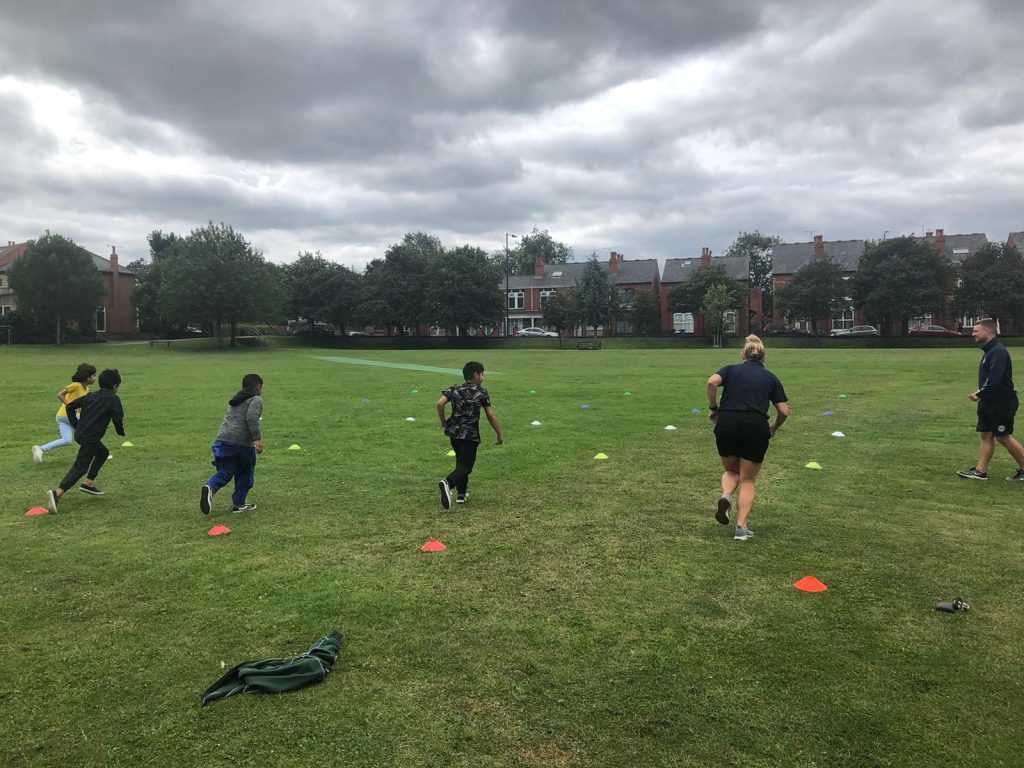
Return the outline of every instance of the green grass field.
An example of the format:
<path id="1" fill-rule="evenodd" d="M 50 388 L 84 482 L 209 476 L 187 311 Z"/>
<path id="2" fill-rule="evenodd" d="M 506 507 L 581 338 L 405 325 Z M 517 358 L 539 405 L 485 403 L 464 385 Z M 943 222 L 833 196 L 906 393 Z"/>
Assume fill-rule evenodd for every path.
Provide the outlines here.
<path id="1" fill-rule="evenodd" d="M 976 461 L 972 390 L 977 350 L 777 350 L 767 363 L 784 381 L 793 414 L 770 449 L 750 523 L 757 536 L 741 544 L 712 519 L 720 473 L 703 392 L 707 376 L 739 355 L 731 350 L 492 351 L 479 353 L 507 444 L 497 447 L 487 426 L 466 506 L 441 511 L 435 483 L 451 466 L 433 408 L 441 388 L 462 378 L 452 373 L 331 362 L 325 350 L 195 351 L 98 344 L 60 349 L 0 348 L 0 481 L 4 514 L 0 523 L 0 764 L 7 766 L 966 766 L 1020 766 L 1024 724 L 1022 486 L 1002 481 L 1015 467 L 1000 447 L 986 483 L 959 480 L 953 472 Z M 130 449 L 110 430 L 112 457 L 100 476 L 101 499 L 70 491 L 58 515 L 25 516 L 74 461 L 73 448 L 61 448 L 34 465 L 28 448 L 54 438 L 55 394 L 81 361 L 120 368 Z M 241 375 L 252 370 L 265 377 L 264 452 L 258 461 L 253 514 L 232 515 L 227 492 L 219 494 L 210 518 L 198 512 L 198 489 L 211 470 L 209 446 Z M 248 659 L 294 655 L 332 627 L 345 635 L 339 663 L 323 684 L 280 696 L 239 696 L 199 709 L 199 694 L 229 667 Z M 378 362 L 461 369 L 466 351 L 336 352 Z M 970 613 L 939 614 L 932 603 L 960 595 L 972 605 Z M 802 594 L 791 584 L 811 573 L 829 585 L 827 593 Z M 418 551 L 430 536 L 449 546 L 443 554 Z M 232 527 L 229 536 L 206 535 L 215 522 Z"/>

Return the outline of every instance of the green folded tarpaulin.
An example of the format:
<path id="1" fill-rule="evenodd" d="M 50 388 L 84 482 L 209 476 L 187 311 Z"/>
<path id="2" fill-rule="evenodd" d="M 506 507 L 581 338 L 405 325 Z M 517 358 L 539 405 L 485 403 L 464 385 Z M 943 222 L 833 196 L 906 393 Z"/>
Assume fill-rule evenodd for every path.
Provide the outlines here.
<path id="1" fill-rule="evenodd" d="M 266 659 L 243 662 L 232 669 L 203 693 L 201 705 L 237 694 L 256 692 L 279 693 L 294 690 L 322 681 L 334 666 L 342 643 L 342 637 L 338 631 L 332 630 L 317 641 L 305 653 L 286 659 Z"/>

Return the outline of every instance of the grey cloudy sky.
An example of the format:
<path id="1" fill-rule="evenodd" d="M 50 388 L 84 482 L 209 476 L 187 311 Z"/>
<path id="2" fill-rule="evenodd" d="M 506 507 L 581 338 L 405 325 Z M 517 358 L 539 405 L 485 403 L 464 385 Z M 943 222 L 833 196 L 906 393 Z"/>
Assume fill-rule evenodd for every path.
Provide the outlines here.
<path id="1" fill-rule="evenodd" d="M 760 229 L 789 241 L 877 237 L 943 227 L 947 233 L 982 232 L 997 240 L 1024 228 L 1024 4 L 1013 0 L 812 0 L 685 2 L 681 0 L 389 0 L 363 1 L 105 0 L 6 0 L 0 4 L 0 241 L 22 241 L 50 229 L 104 255 L 114 243 L 127 261 L 147 254 L 146 235 L 155 228 L 183 234 L 210 220 L 231 224 L 274 261 L 288 261 L 303 249 L 359 268 L 409 231 L 425 230 L 449 245 L 468 243 L 492 251 L 503 247 L 505 234 L 540 228 L 573 247 L 578 258 L 617 249 L 629 258 L 668 258 L 723 251 L 740 230 Z"/>

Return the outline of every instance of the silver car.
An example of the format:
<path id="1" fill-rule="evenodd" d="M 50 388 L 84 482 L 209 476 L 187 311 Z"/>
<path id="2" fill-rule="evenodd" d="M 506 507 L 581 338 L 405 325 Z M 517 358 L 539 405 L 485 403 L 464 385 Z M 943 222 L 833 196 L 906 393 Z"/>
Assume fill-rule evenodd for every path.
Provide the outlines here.
<path id="1" fill-rule="evenodd" d="M 845 338 L 850 337 L 875 337 L 880 336 L 879 330 L 873 326 L 867 325 L 858 325 L 848 329 L 834 329 L 830 332 L 832 336 Z"/>
<path id="2" fill-rule="evenodd" d="M 546 330 L 539 327 L 529 327 L 521 329 L 517 334 L 522 337 L 548 337 L 557 338 L 558 334 L 555 332 Z"/>

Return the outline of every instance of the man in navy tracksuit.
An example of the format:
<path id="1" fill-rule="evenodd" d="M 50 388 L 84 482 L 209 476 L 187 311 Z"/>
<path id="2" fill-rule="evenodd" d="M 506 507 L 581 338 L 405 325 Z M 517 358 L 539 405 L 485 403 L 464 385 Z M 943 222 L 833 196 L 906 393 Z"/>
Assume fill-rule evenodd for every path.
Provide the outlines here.
<path id="1" fill-rule="evenodd" d="M 99 386 L 98 390 L 67 404 L 67 418 L 75 431 L 74 438 L 80 448 L 74 464 L 58 487 L 47 491 L 47 505 L 50 512 L 56 513 L 60 498 L 85 475 L 86 479 L 78 489 L 91 495 L 103 495 L 103 491 L 95 485 L 95 480 L 102 466 L 110 454 L 101 440 L 112 421 L 118 435 L 125 436 L 123 424 L 123 409 L 117 393 L 122 379 L 116 369 L 108 369 L 100 373 L 98 380 Z"/>
<path id="2" fill-rule="evenodd" d="M 975 467 L 957 472 L 959 476 L 966 479 L 988 480 L 987 467 L 994 453 L 996 440 L 1003 445 L 1018 463 L 1017 473 L 1005 479 L 1012 481 L 1024 481 L 1024 446 L 1013 437 L 1014 418 L 1019 405 L 1012 379 L 1012 363 L 1008 352 L 1003 344 L 998 340 L 996 322 L 991 319 L 981 319 L 974 325 L 972 335 L 976 342 L 981 345 L 984 353 L 979 365 L 979 381 L 977 390 L 968 395 L 970 399 L 977 402 L 977 431 L 982 435 L 978 461 Z"/>

